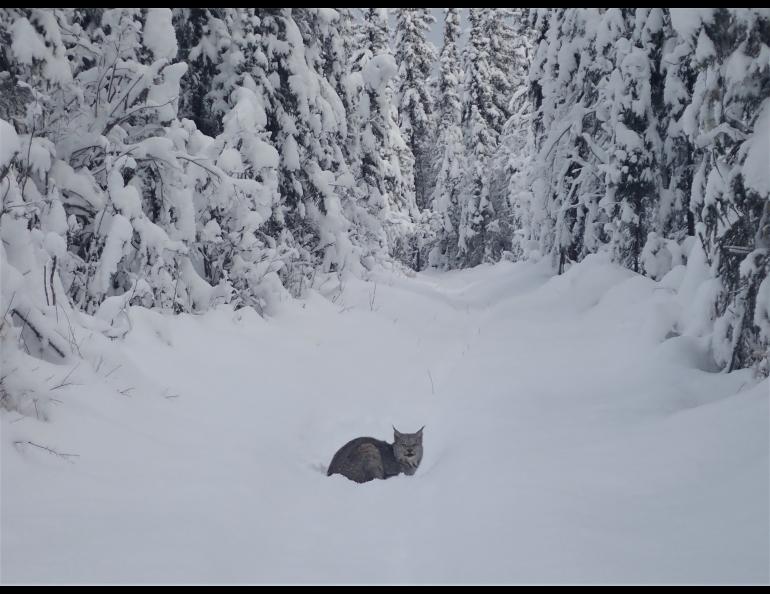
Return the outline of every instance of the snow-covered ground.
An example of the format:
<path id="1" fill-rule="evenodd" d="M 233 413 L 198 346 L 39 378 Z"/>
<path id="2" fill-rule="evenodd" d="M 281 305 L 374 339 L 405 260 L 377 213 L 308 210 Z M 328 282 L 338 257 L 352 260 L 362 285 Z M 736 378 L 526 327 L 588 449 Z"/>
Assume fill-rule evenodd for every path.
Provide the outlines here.
<path id="1" fill-rule="evenodd" d="M 286 302 L 267 320 L 245 310 L 170 317 L 137 308 L 131 310 L 133 331 L 104 350 L 102 364 L 43 368 L 57 399 L 46 422 L 9 413 L 2 414 L 2 582 L 437 582 L 768 582 L 770 547 L 768 543 L 768 382 L 757 384 L 749 372 L 715 373 L 700 340 L 669 334 L 680 307 L 671 289 L 592 258 L 560 277 L 551 279 L 539 265 L 504 263 L 448 273 L 421 274 L 412 279 L 382 274 L 376 283 L 350 281 L 343 290 Z M 358 485 L 340 476 L 325 477 L 325 468 L 338 447 L 359 434 L 392 440 L 391 424 L 408 433 L 425 424 L 425 457 L 416 475 Z M 32 443 L 77 456 L 61 458 L 27 442 Z"/>

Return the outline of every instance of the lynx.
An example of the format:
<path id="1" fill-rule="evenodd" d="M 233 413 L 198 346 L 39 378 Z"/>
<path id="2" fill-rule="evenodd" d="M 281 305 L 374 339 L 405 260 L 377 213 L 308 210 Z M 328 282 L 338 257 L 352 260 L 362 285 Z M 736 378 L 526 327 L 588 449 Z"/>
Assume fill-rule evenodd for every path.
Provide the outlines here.
<path id="1" fill-rule="evenodd" d="M 334 456 L 327 471 L 327 476 L 334 474 L 341 474 L 349 479 L 359 483 L 367 482 L 373 479 L 386 479 L 399 474 L 414 475 L 421 461 L 423 454 L 422 435 L 424 427 L 414 434 L 402 433 L 394 428 L 394 444 L 368 437 L 360 437 L 352 440 L 339 449 Z"/>

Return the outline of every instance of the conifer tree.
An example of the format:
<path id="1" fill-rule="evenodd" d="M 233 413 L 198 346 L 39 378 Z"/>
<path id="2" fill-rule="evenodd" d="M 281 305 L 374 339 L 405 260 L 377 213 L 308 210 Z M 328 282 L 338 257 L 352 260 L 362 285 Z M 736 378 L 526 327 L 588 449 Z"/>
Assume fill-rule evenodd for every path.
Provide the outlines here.
<path id="1" fill-rule="evenodd" d="M 436 103 L 438 136 L 435 167 L 437 175 L 432 197 L 432 208 L 437 217 L 437 243 L 434 254 L 431 259 L 433 265 L 452 268 L 458 264 L 459 232 L 461 209 L 460 199 L 464 148 L 461 127 L 462 103 L 461 94 L 462 71 L 458 43 L 461 34 L 459 9 L 447 8 L 444 15 L 443 44 L 439 60 L 438 98 Z"/>
<path id="2" fill-rule="evenodd" d="M 432 128 L 433 102 L 427 82 L 431 76 L 431 70 L 436 58 L 435 48 L 427 39 L 427 35 L 435 19 L 427 8 L 400 8 L 396 13 L 395 46 L 395 58 L 398 69 L 397 86 L 395 94 L 401 133 L 414 159 L 412 174 L 414 178 L 416 204 L 421 210 L 429 205 L 429 189 L 432 184 L 431 152 L 433 148 L 434 132 Z"/>

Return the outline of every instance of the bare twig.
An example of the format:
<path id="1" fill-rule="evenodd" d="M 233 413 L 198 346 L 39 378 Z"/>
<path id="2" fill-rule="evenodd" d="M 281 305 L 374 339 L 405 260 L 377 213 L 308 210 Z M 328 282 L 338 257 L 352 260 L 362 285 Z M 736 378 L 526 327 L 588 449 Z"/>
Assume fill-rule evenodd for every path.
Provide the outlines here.
<path id="1" fill-rule="evenodd" d="M 209 172 L 219 180 L 221 180 L 220 174 L 207 166 L 202 164 L 195 159 L 189 158 L 181 155 L 177 155 L 177 158 L 190 162 L 196 165 Z"/>
<path id="2" fill-rule="evenodd" d="M 53 256 L 51 269 L 50 274 L 50 285 L 52 304 L 54 306 L 56 306 L 56 296 L 54 286 L 54 274 L 56 269 L 57 261 L 57 256 Z"/>
<path id="3" fill-rule="evenodd" d="M 69 382 L 65 383 L 63 382 L 57 386 L 55 386 L 51 388 L 51 392 L 60 388 L 68 388 L 71 386 L 81 386 L 84 384 L 77 384 L 74 382 Z"/>
<path id="4" fill-rule="evenodd" d="M 141 75 L 139 75 L 120 98 L 120 99 L 114 102 L 113 107 L 108 116 L 109 119 L 114 116 L 116 110 L 124 100 L 128 101 L 127 100 L 131 92 L 136 86 L 144 77 Z"/>
<path id="5" fill-rule="evenodd" d="M 19 192 L 23 200 L 24 191 L 28 179 L 32 169 L 30 162 L 31 146 L 35 137 L 35 130 L 34 118 L 27 152 L 26 161 L 27 165 L 25 169 L 23 177 L 23 181 L 19 185 L 20 189 Z M 35 103 L 37 103 L 37 99 L 35 99 Z"/>
<path id="6" fill-rule="evenodd" d="M 72 324 L 68 314 L 65 308 L 61 306 L 61 309 L 64 315 L 68 325 L 69 337 L 65 337 L 62 335 L 63 338 L 69 342 L 71 348 L 73 348 L 82 359 L 83 356 L 81 350 L 76 338 L 74 328 Z M 56 305 L 57 318 L 58 322 L 58 313 L 60 305 Z M 85 336 L 81 341 L 81 342 L 85 340 Z"/>
<path id="7" fill-rule="evenodd" d="M 178 97 L 175 97 L 159 105 L 146 105 L 135 108 L 107 125 L 103 133 L 105 135 L 114 127 L 131 118 L 135 114 L 142 111 L 150 109 L 155 109 L 163 107 L 177 101 Z"/>
<path id="8" fill-rule="evenodd" d="M 43 268 L 43 285 L 46 302 L 46 306 L 50 306 L 50 302 L 48 292 L 48 284 L 46 280 L 46 266 L 44 263 Z"/>
<path id="9" fill-rule="evenodd" d="M 11 309 L 16 293 L 15 291 L 11 296 L 8 307 L 7 308 L 3 315 L 3 319 L 5 319 Z"/>
<path id="10" fill-rule="evenodd" d="M 72 457 L 80 457 L 80 454 L 67 453 L 59 452 L 49 447 L 42 445 L 29 441 L 18 440 L 14 442 L 14 446 L 19 447 L 29 445 L 43 450 L 51 454 L 67 460 Z"/>
<path id="11" fill-rule="evenodd" d="M 66 358 L 65 353 L 54 344 L 52 343 L 50 339 L 44 337 L 40 331 L 33 325 L 29 321 L 24 315 L 20 313 L 18 309 L 14 308 L 11 313 L 16 315 L 24 322 L 25 326 L 29 327 L 40 341 L 41 343 L 46 344 L 52 348 L 61 358 Z"/>

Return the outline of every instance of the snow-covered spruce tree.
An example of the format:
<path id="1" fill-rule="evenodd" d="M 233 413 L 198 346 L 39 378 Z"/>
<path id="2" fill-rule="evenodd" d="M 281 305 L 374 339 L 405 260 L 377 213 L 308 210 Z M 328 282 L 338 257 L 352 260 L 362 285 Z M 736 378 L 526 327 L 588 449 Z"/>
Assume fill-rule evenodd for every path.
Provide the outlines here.
<path id="1" fill-rule="evenodd" d="M 223 56 L 223 48 L 229 47 L 230 37 L 225 17 L 229 9 L 215 8 L 173 8 L 173 19 L 178 45 L 178 59 L 188 65 L 188 71 L 181 81 L 181 91 L 179 101 L 179 116 L 194 121 L 198 130 L 209 136 L 215 136 L 221 132 L 221 114 L 214 113 L 213 104 L 214 96 L 211 92 L 214 78 Z"/>
<path id="2" fill-rule="evenodd" d="M 653 9 L 609 9 L 591 20 L 581 8 L 538 12 L 538 44 L 530 75 L 533 98 L 537 107 L 533 127 L 538 156 L 532 176 L 533 194 L 522 221 L 525 236 L 536 239 L 545 253 L 559 253 L 559 265 L 608 246 L 618 262 L 658 279 L 687 258 L 688 267 L 708 266 L 711 278 L 698 289 L 699 308 L 713 312 L 696 332 L 710 332 L 715 360 L 727 370 L 756 363 L 767 373 L 767 230 L 767 166 L 756 166 L 768 136 L 764 113 L 768 94 L 767 35 L 768 13 L 754 10 L 672 11 Z M 708 279 L 708 269 L 690 275 Z"/>
<path id="3" fill-rule="evenodd" d="M 277 198 L 277 173 L 279 154 L 271 144 L 266 130 L 267 118 L 260 90 L 249 74 L 245 74 L 231 93 L 229 101 L 232 105 L 222 120 L 223 131 L 213 140 L 187 124 L 180 135 L 186 152 L 190 154 L 193 162 L 187 167 L 194 180 L 194 195 L 197 217 L 196 266 L 204 272 L 204 278 L 213 285 L 228 285 L 234 290 L 233 300 L 236 306 L 250 305 L 260 312 L 270 303 L 265 291 L 274 291 L 280 283 L 275 274 L 282 265 L 272 240 L 264 236 L 262 229 L 271 215 L 273 205 Z"/>
<path id="4" fill-rule="evenodd" d="M 677 218 L 670 210 L 660 215 L 658 205 L 664 190 L 664 176 L 659 173 L 664 156 L 660 134 L 668 125 L 664 100 L 664 80 L 661 67 L 666 21 L 662 10 L 638 9 L 561 9 L 538 13 L 542 37 L 533 63 L 531 83 L 538 106 L 535 122 L 536 143 L 539 151 L 533 171 L 533 221 L 527 224 L 525 235 L 536 236 L 543 252 L 551 254 L 560 272 L 568 262 L 581 260 L 585 254 L 602 250 L 608 242 L 614 249 L 615 258 L 631 268 L 641 270 L 642 251 L 649 252 L 648 262 L 655 265 L 653 275 L 664 275 L 672 265 L 663 266 L 655 255 L 668 241 L 652 231 L 662 226 L 660 216 Z M 631 72 L 634 67 L 643 70 L 642 76 Z M 645 251 L 649 233 L 651 242 Z"/>
<path id="5" fill-rule="evenodd" d="M 320 75 L 321 94 L 325 99 L 322 112 L 325 134 L 322 145 L 324 157 L 318 161 L 326 170 L 334 174 L 333 183 L 327 184 L 318 179 L 317 183 L 324 195 L 324 219 L 321 226 L 322 239 L 325 243 L 334 242 L 335 246 L 327 250 L 322 269 L 361 273 L 361 267 L 370 268 L 374 260 L 382 260 L 387 253 L 381 246 L 382 224 L 369 219 L 367 210 L 358 199 L 351 163 L 354 158 L 348 152 L 349 124 L 348 111 L 351 107 L 347 90 L 350 79 L 350 66 L 349 57 L 351 39 L 342 39 L 341 35 L 353 31 L 350 10 L 315 9 L 301 12 L 295 11 L 295 17 L 306 41 L 308 61 Z"/>
<path id="6" fill-rule="evenodd" d="M 189 263 L 189 249 L 195 238 L 195 214 L 191 196 L 167 126 L 176 120 L 180 80 L 187 70 L 186 64 L 173 62 L 177 48 L 169 9 L 113 9 L 102 12 L 74 11 L 65 37 L 75 68 L 76 101 L 69 103 L 67 118 L 80 124 L 56 140 L 59 155 L 66 161 L 56 173 L 61 187 L 94 210 L 93 217 L 83 217 L 72 238 L 80 247 L 78 254 L 81 260 L 73 274 L 69 292 L 78 305 L 91 312 L 108 296 L 131 292 L 146 305 L 183 310 L 207 308 L 209 300 L 199 275 Z M 95 192 L 81 194 L 89 184 Z"/>
<path id="7" fill-rule="evenodd" d="M 259 128 L 266 132 L 257 139 L 249 139 L 249 126 L 238 127 L 239 116 L 234 116 L 230 132 L 238 130 L 234 148 L 247 151 L 254 167 L 245 174 L 261 184 L 270 182 L 259 170 L 276 167 L 277 186 L 263 237 L 269 244 L 274 264 L 283 283 L 295 294 L 301 293 L 317 268 L 327 271 L 359 266 L 348 236 L 350 225 L 343 212 L 338 188 L 349 184 L 342 148 L 345 136 L 346 116 L 343 104 L 334 87 L 323 75 L 329 66 L 322 43 L 337 16 L 336 12 L 311 9 L 237 9 L 226 14 L 230 37 L 215 83 L 214 109 L 225 112 L 248 105 Z M 259 150 L 246 145 L 261 142 Z"/>
<path id="8" fill-rule="evenodd" d="M 278 272 L 284 275 L 296 269 L 290 265 L 301 259 L 296 247 L 268 234 L 268 224 L 280 202 L 278 174 L 280 155 L 269 128 L 269 115 L 273 100 L 267 44 L 277 42 L 263 26 L 263 20 L 256 9 L 237 8 L 224 10 L 221 15 L 222 27 L 215 31 L 219 58 L 216 62 L 216 72 L 207 96 L 214 117 L 220 120 L 221 133 L 214 140 L 194 131 L 187 149 L 209 168 L 197 176 L 195 201 L 199 219 L 198 232 L 199 267 L 204 270 L 206 279 L 213 284 L 226 283 L 233 287 L 236 306 L 249 305 L 262 312 L 283 292 Z M 300 290 L 300 279 L 293 288 Z"/>
<path id="9" fill-rule="evenodd" d="M 360 264 L 360 251 L 352 245 L 348 233 L 352 225 L 344 214 L 341 198 L 349 195 L 350 177 L 342 148 L 346 134 L 347 119 L 344 106 L 333 85 L 324 75 L 324 71 L 339 69 L 331 63 L 335 56 L 324 52 L 323 41 L 333 35 L 331 31 L 339 15 L 334 11 L 329 12 L 321 9 L 297 9 L 291 13 L 297 30 L 287 29 L 294 41 L 297 47 L 303 42 L 304 65 L 287 79 L 296 98 L 287 97 L 281 100 L 285 115 L 281 117 L 281 125 L 286 126 L 292 103 L 297 105 L 295 124 L 300 134 L 296 139 L 300 157 L 300 174 L 306 178 L 302 181 L 308 218 L 318 237 L 318 244 L 313 246 L 313 252 L 320 258 L 319 264 L 322 271 L 348 270 L 357 271 Z M 283 162 L 291 167 L 292 139 L 288 136 L 282 150 Z M 299 64 L 300 56 L 299 51 L 294 59 L 287 60 L 287 66 Z"/>
<path id="10" fill-rule="evenodd" d="M 391 85 L 397 73 L 396 65 L 388 43 L 387 13 L 383 9 L 365 9 L 357 28 L 355 50 L 352 57 L 353 68 L 349 80 L 351 103 L 353 109 L 349 131 L 350 145 L 360 157 L 351 162 L 352 172 L 356 180 L 356 191 L 374 221 L 381 221 L 385 234 L 385 242 L 392 256 L 410 266 L 416 266 L 417 247 L 415 239 L 415 219 L 419 216 L 415 202 L 413 178 L 404 175 L 402 163 L 410 158 L 409 151 L 398 127 Z"/>
<path id="11" fill-rule="evenodd" d="M 611 70 L 611 65 L 593 41 L 610 13 L 600 14 L 592 9 L 541 9 L 536 14 L 535 26 L 539 38 L 530 71 L 531 96 L 533 101 L 534 160 L 531 175 L 532 192 L 528 212 L 519 212 L 517 218 L 524 223 L 522 238 L 530 251 L 536 245 L 535 252 L 548 255 L 560 273 L 570 261 L 579 261 L 588 250 L 597 248 L 599 210 L 597 203 L 604 190 L 600 177 L 598 160 L 604 160 L 600 146 L 602 106 L 599 101 L 599 90 L 603 82 L 602 71 Z"/>
<path id="12" fill-rule="evenodd" d="M 544 132 L 546 124 L 544 103 L 548 94 L 547 65 L 549 31 L 553 15 L 544 9 L 533 9 L 530 14 L 533 45 L 529 67 L 528 84 L 528 98 L 532 111 L 530 119 L 530 151 L 533 156 L 530 166 L 530 171 L 526 183 L 531 189 L 526 195 L 514 197 L 512 206 L 518 227 L 514 232 L 513 252 L 521 252 L 521 258 L 533 257 L 537 258 L 548 252 L 548 237 L 552 236 L 545 204 L 546 195 L 545 184 L 539 178 L 544 171 L 542 164 L 543 160 L 540 156 L 545 136 Z"/>
<path id="13" fill-rule="evenodd" d="M 524 211 L 530 203 L 529 179 L 532 156 L 531 118 L 532 104 L 529 96 L 528 73 L 532 49 L 532 31 L 529 19 L 529 9 L 510 9 L 508 15 L 511 20 L 510 56 L 509 69 L 512 94 L 506 110 L 510 114 L 501 131 L 497 150 L 490 164 L 490 200 L 498 215 L 499 227 L 498 238 L 505 240 L 494 242 L 489 249 L 496 260 L 508 249 L 516 252 L 513 257 L 521 257 L 524 252 L 521 243 L 522 233 L 512 238 L 514 229 L 521 230 Z"/>
<path id="14" fill-rule="evenodd" d="M 487 106 L 486 115 L 490 127 L 499 134 L 510 115 L 510 100 L 514 87 L 514 70 L 516 66 L 515 47 L 518 41 L 513 29 L 521 24 L 512 22 L 519 9 L 498 8 L 488 9 L 470 9 L 471 12 L 479 11 L 481 32 L 487 43 L 487 83 L 491 89 L 491 104 Z"/>
<path id="15" fill-rule="evenodd" d="M 576 228 L 577 250 L 573 249 L 570 260 L 577 261 L 589 254 L 612 249 L 613 218 L 620 212 L 615 202 L 607 198 L 607 176 L 613 156 L 612 149 L 615 136 L 615 127 L 613 122 L 614 106 L 609 97 L 611 79 L 617 67 L 619 46 L 623 46 L 630 35 L 629 12 L 619 8 L 611 8 L 598 12 L 584 11 L 583 18 L 591 33 L 581 59 L 583 65 L 579 91 L 581 98 L 581 125 L 573 140 L 576 149 L 574 154 L 580 169 L 575 186 L 576 206 Z"/>
<path id="16" fill-rule="evenodd" d="M 519 135 L 519 131 L 527 128 L 526 124 L 520 121 L 523 116 L 520 110 L 529 111 L 529 104 L 524 91 L 526 85 L 525 78 L 530 57 L 528 48 L 531 29 L 527 12 L 523 9 L 498 9 L 486 9 L 482 12 L 483 30 L 489 42 L 489 65 L 488 78 L 493 91 L 491 96 L 493 104 L 489 110 L 489 125 L 498 137 L 498 147 L 489 166 L 488 198 L 496 216 L 487 229 L 486 258 L 495 261 L 512 249 L 513 225 L 513 215 L 511 197 L 511 177 L 528 159 L 522 151 L 515 155 L 506 152 L 513 141 L 510 137 Z M 515 112 L 517 121 L 512 121 L 511 117 Z M 518 165 L 512 165 L 512 160 L 519 161 Z"/>
<path id="17" fill-rule="evenodd" d="M 463 127 L 467 155 L 463 218 L 459 235 L 460 250 L 466 265 L 498 260 L 503 252 L 510 250 L 512 233 L 511 223 L 512 217 L 505 174 L 500 175 L 489 171 L 490 160 L 497 149 L 499 135 L 510 115 L 511 85 L 511 72 L 514 54 L 512 29 L 509 20 L 513 13 L 506 9 L 472 9 L 468 12 L 471 23 L 470 35 L 464 57 L 465 63 Z"/>
<path id="18" fill-rule="evenodd" d="M 433 44 L 427 40 L 427 35 L 435 19 L 428 8 L 401 8 L 396 10 L 395 47 L 395 58 L 398 69 L 397 85 L 395 96 L 401 133 L 414 159 L 413 171 L 416 203 L 420 210 L 429 207 L 429 190 L 432 186 L 431 152 L 434 146 L 434 131 L 431 126 L 433 103 L 428 83 L 436 54 Z"/>
<path id="19" fill-rule="evenodd" d="M 495 219 L 495 213 L 489 200 L 488 175 L 487 167 L 489 159 L 496 149 L 497 135 L 489 123 L 495 120 L 495 108 L 492 96 L 494 91 L 489 80 L 489 41 L 483 29 L 482 9 L 469 11 L 470 25 L 469 37 L 463 56 L 464 66 L 463 99 L 461 120 L 465 152 L 460 223 L 458 233 L 458 242 L 461 265 L 474 266 L 488 259 L 487 249 L 487 229 Z"/>
<path id="20" fill-rule="evenodd" d="M 437 140 L 435 154 L 436 161 L 434 167 L 437 172 L 435 184 L 432 195 L 432 210 L 437 216 L 437 243 L 434 251 L 430 258 L 430 264 L 444 268 L 455 268 L 458 264 L 459 232 L 461 209 L 460 198 L 464 149 L 461 126 L 462 102 L 460 97 L 462 73 L 458 43 L 461 34 L 460 25 L 460 11 L 456 8 L 446 8 L 444 17 L 443 44 L 439 59 L 438 97 L 436 103 Z"/>
<path id="21" fill-rule="evenodd" d="M 368 192 L 361 182 L 360 171 L 360 134 L 361 118 L 358 113 L 359 101 L 362 90 L 360 72 L 354 72 L 357 68 L 352 58 L 357 54 L 356 31 L 354 24 L 354 9 L 343 8 L 318 13 L 326 16 L 317 47 L 322 72 L 325 78 L 332 86 L 340 99 L 345 116 L 336 132 L 336 142 L 339 152 L 335 157 L 339 171 L 336 188 L 340 196 L 344 216 L 350 223 L 347 236 L 359 252 L 361 264 L 367 269 L 371 269 L 376 262 L 383 263 L 389 259 L 385 221 L 380 218 L 381 210 L 370 205 L 367 200 Z"/>
<path id="22" fill-rule="evenodd" d="M 694 168 L 698 151 L 692 140 L 684 131 L 682 115 L 690 101 L 696 74 L 692 57 L 692 47 L 689 41 L 676 34 L 671 25 L 671 11 L 660 10 L 662 25 L 660 31 L 665 37 L 659 45 L 661 50 L 658 69 L 653 71 L 652 84 L 652 108 L 657 117 L 657 127 L 662 140 L 659 157 L 661 181 L 660 196 L 655 215 L 654 231 L 650 232 L 642 254 L 642 266 L 645 274 L 658 280 L 675 266 L 684 263 L 687 251 L 683 246 L 688 237 L 695 236 L 695 219 L 693 211 L 689 207 Z"/>
<path id="23" fill-rule="evenodd" d="M 692 148 L 684 137 L 676 119 L 684 106 L 672 97 L 674 78 L 670 74 L 677 69 L 675 55 L 668 55 L 671 51 L 676 52 L 675 36 L 671 25 L 669 12 L 659 8 L 637 8 L 631 19 L 631 42 L 645 54 L 649 69 L 649 125 L 642 136 L 647 146 L 648 160 L 653 164 L 648 177 L 652 192 L 646 215 L 639 220 L 644 224 L 646 218 L 647 227 L 640 230 L 644 243 L 638 262 L 638 270 L 658 281 L 674 267 L 683 263 L 685 254 L 680 246 L 692 229 L 692 218 L 687 216 L 686 184 L 692 173 Z M 678 90 L 686 94 L 686 87 Z"/>
<path id="24" fill-rule="evenodd" d="M 606 103 L 611 106 L 609 116 L 605 123 L 609 132 L 608 162 L 605 170 L 606 192 L 603 205 L 607 210 L 612 226 L 611 236 L 613 258 L 631 270 L 642 271 L 641 256 L 649 233 L 653 232 L 663 187 L 660 175 L 662 156 L 662 143 L 659 133 L 658 117 L 661 113 L 663 80 L 659 70 L 663 36 L 661 11 L 645 9 L 622 9 L 628 36 L 616 42 L 615 67 L 604 90 Z M 657 101 L 659 108 L 654 110 L 653 95 Z"/>
<path id="25" fill-rule="evenodd" d="M 698 73 L 693 89 L 691 102 L 684 111 L 682 125 L 692 142 L 701 149 L 693 180 L 690 208 L 702 223 L 695 232 L 702 243 L 719 286 L 713 299 L 716 316 L 712 345 L 717 363 L 729 370 L 756 364 L 763 373 L 768 374 L 770 291 L 768 271 L 770 181 L 767 160 L 770 131 L 770 15 L 766 9 L 714 9 L 699 15 L 697 27 L 693 29 L 691 21 L 675 23 L 681 35 L 689 39 L 694 47 L 693 59 Z"/>

